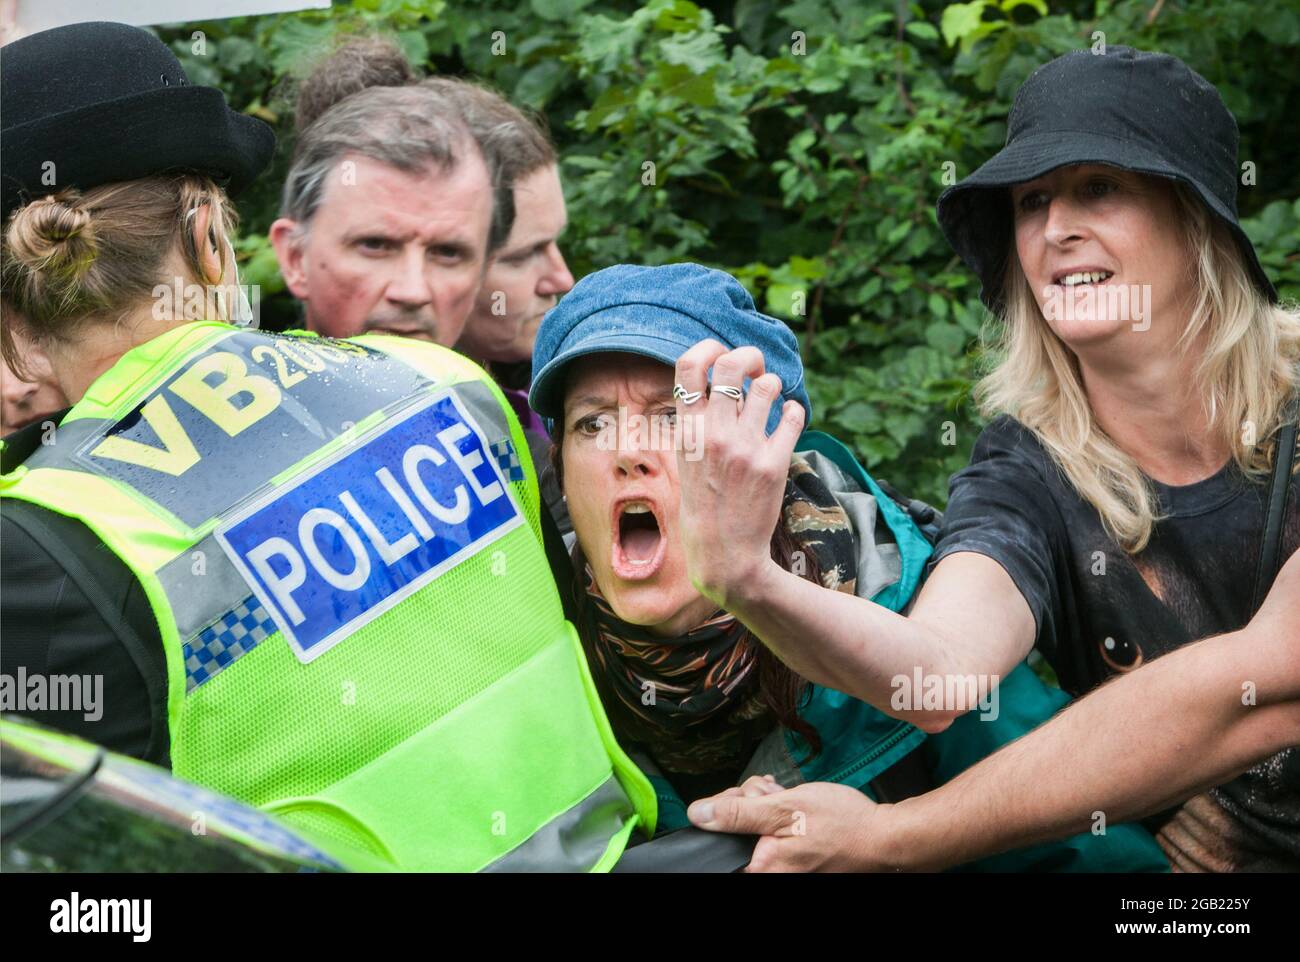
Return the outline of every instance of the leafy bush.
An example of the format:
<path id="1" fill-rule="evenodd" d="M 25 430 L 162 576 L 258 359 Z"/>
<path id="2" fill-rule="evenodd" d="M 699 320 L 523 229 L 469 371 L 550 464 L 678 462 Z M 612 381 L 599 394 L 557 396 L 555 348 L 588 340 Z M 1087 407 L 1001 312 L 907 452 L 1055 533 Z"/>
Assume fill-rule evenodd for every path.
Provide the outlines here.
<path id="1" fill-rule="evenodd" d="M 641 6 L 604 0 L 541 0 L 453 4 L 439 0 L 338 0 L 332 10 L 189 24 L 161 29 L 196 82 L 221 86 L 234 106 L 274 123 L 282 141 L 275 169 L 240 202 L 245 234 L 238 247 L 247 282 L 262 284 L 267 326 L 286 325 L 296 316 L 265 238 L 291 146 L 290 83 L 340 32 L 386 32 L 431 71 L 486 77 L 513 99 L 544 111 L 561 152 L 571 225 L 563 246 L 576 276 L 620 261 L 656 264 L 691 259 L 729 270 L 747 285 L 763 310 L 788 320 L 801 338 L 817 426 L 852 443 L 869 469 L 917 497 L 945 504 L 948 475 L 966 463 L 980 424 L 968 399 L 978 369 L 977 334 L 985 318 L 975 278 L 949 250 L 935 222 L 934 204 L 943 186 L 969 173 L 1002 145 L 1011 97 L 1033 68 L 1062 53 L 1104 41 L 1175 53 L 1217 85 L 1242 126 L 1241 159 L 1255 164 L 1255 185 L 1242 188 L 1240 205 L 1267 269 L 1285 296 L 1300 298 L 1300 169 L 1294 162 L 1300 8 L 1294 0 L 1261 8 L 1249 2 L 1054 2 L 1031 0 L 905 3 L 892 0 L 744 0 L 698 5 L 687 0 L 653 0 Z"/>

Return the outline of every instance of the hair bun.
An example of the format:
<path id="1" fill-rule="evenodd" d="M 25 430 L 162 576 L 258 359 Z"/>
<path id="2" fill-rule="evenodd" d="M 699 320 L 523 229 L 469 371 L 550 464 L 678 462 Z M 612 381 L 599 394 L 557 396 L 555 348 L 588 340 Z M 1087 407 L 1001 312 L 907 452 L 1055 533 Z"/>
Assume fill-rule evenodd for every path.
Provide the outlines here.
<path id="1" fill-rule="evenodd" d="M 419 77 L 401 48 L 394 41 L 378 36 L 354 36 L 344 40 L 328 55 L 316 63 L 308 76 L 302 80 L 298 89 L 295 113 L 295 128 L 300 133 L 335 105 L 353 94 L 372 87 L 399 87 L 415 84 Z"/>
<path id="2" fill-rule="evenodd" d="M 12 215 L 6 235 L 9 254 L 31 270 L 65 282 L 80 277 L 94 260 L 97 248 L 90 213 L 81 204 L 79 194 L 72 189 L 37 199 L 21 208 Z"/>

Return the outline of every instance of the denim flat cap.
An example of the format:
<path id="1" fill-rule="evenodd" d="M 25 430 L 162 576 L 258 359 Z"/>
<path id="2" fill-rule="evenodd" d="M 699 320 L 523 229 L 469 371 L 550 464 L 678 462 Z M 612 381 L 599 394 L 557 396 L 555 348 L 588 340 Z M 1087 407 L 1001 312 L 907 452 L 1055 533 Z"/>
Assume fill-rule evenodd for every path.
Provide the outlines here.
<path id="1" fill-rule="evenodd" d="M 786 323 L 758 312 L 747 290 L 730 274 L 695 264 L 685 263 L 656 267 L 617 265 L 586 275 L 542 320 L 535 342 L 530 405 L 545 418 L 554 419 L 563 416 L 566 365 L 578 357 L 603 352 L 623 352 L 650 357 L 671 366 L 693 345 L 710 337 L 730 347 L 755 346 L 763 353 L 766 370 L 781 377 L 783 400 L 795 400 L 804 407 L 808 424 L 812 414 L 796 338 Z M 768 426 L 769 434 L 779 421 L 782 405 L 774 403 Z"/>

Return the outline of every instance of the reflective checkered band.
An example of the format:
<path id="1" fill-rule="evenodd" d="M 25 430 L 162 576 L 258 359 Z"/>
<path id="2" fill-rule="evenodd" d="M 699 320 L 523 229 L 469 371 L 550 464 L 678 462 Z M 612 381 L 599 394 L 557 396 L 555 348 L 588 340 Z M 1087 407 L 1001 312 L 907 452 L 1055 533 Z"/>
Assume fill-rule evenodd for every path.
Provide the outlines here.
<path id="1" fill-rule="evenodd" d="M 525 474 L 512 441 L 507 438 L 491 443 L 490 447 L 500 469 L 508 482 L 518 482 L 524 480 Z"/>
<path id="2" fill-rule="evenodd" d="M 269 612 L 251 595 L 236 607 L 222 615 L 183 646 L 186 675 L 186 691 L 190 693 L 277 630 Z"/>

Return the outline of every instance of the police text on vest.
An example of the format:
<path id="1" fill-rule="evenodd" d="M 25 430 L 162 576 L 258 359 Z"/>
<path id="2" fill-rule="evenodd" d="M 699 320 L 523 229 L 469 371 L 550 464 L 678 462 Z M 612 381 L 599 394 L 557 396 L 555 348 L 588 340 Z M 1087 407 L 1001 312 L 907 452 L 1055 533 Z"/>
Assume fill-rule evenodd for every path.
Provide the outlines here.
<path id="1" fill-rule="evenodd" d="M 297 477 L 216 530 L 218 541 L 304 663 L 313 659 L 415 591 L 472 556 L 522 522 L 522 515 L 490 452 L 490 445 L 453 393 L 444 391 L 380 426 L 379 430 Z"/>

